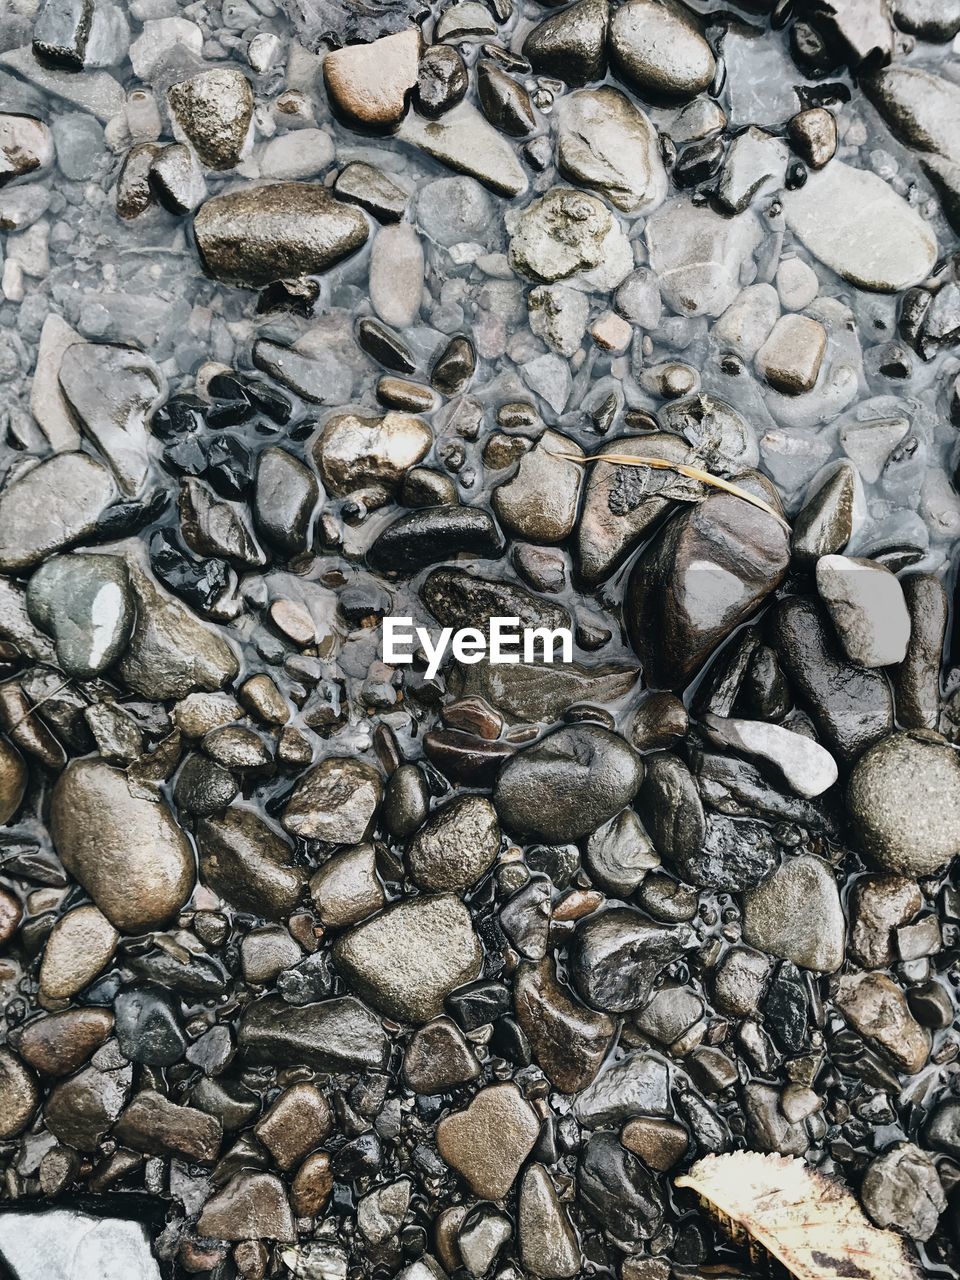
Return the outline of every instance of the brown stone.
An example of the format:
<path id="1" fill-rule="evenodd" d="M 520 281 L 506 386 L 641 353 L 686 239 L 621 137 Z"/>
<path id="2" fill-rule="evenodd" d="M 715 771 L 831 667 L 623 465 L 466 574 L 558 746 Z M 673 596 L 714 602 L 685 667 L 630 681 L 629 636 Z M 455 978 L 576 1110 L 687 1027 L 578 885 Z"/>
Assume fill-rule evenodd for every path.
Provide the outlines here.
<path id="1" fill-rule="evenodd" d="M 514 998 L 517 1021 L 527 1036 L 537 1062 L 555 1087 L 566 1093 L 578 1092 L 593 1081 L 614 1037 L 616 1023 L 607 1015 L 588 1008 L 557 980 L 551 960 L 547 958 L 537 964 L 525 963 L 520 966 L 515 981 Z"/>
<path id="2" fill-rule="evenodd" d="M 287 1172 L 329 1136 L 333 1124 L 330 1108 L 321 1090 L 311 1083 L 298 1083 L 286 1090 L 254 1127 L 257 1137 L 270 1152 L 279 1168 Z"/>
<path id="3" fill-rule="evenodd" d="M 20 753 L 4 739 L 0 739 L 0 825 L 6 824 L 15 814 L 22 801 L 27 779 L 27 771 Z"/>
<path id="4" fill-rule="evenodd" d="M 851 927 L 849 943 L 850 956 L 855 962 L 868 969 L 884 968 L 893 963 L 895 958 L 894 930 L 912 921 L 922 908 L 923 900 L 918 885 L 912 880 L 893 875 L 870 875 L 857 880 L 851 893 L 850 910 Z"/>
<path id="5" fill-rule="evenodd" d="M 0 889 L 0 946 L 5 945 L 15 933 L 20 923 L 22 916 L 22 909 L 19 899 L 9 891 Z"/>
<path id="6" fill-rule="evenodd" d="M 47 1098 L 44 1108 L 44 1118 L 48 1129 L 62 1142 L 84 1152 L 93 1152 L 121 1113 L 129 1095 L 132 1083 L 132 1067 L 119 1051 L 115 1041 L 108 1041 L 95 1055 L 90 1065 L 74 1076 L 56 1085 Z"/>
<path id="7" fill-rule="evenodd" d="M 306 1158 L 294 1177 L 291 1188 L 291 1201 L 295 1215 L 299 1218 L 316 1217 L 322 1212 L 333 1189 L 333 1178 L 330 1156 L 325 1152 L 316 1152 Z"/>
<path id="8" fill-rule="evenodd" d="M 685 1153 L 689 1144 L 689 1137 L 683 1126 L 675 1122 L 657 1117 L 635 1117 L 625 1124 L 621 1134 L 621 1141 L 624 1147 L 638 1156 L 652 1169 L 658 1172 L 665 1172 L 674 1167 Z"/>
<path id="9" fill-rule="evenodd" d="M 136 1095 L 115 1125 L 114 1134 L 119 1141 L 138 1151 L 211 1164 L 218 1155 L 222 1138 L 222 1128 L 219 1120 L 198 1109 L 175 1104 L 159 1093 L 146 1089 Z"/>
<path id="10" fill-rule="evenodd" d="M 405 114 L 408 96 L 416 84 L 422 40 L 418 28 L 411 29 L 365 44 L 348 45 L 327 53 L 323 65 L 323 76 L 329 98 L 336 111 L 351 125 L 375 131 L 389 131 L 399 125 Z"/>
<path id="11" fill-rule="evenodd" d="M 500 1084 L 481 1090 L 465 1110 L 448 1115 L 439 1122 L 436 1131 L 437 1149 L 442 1158 L 466 1180 L 474 1194 L 482 1199 L 500 1200 L 505 1197 L 536 1141 L 540 1127 L 535 1113 L 514 1084 Z"/>
<path id="12" fill-rule="evenodd" d="M 224 1188 L 214 1193 L 206 1203 L 197 1225 L 198 1233 L 212 1238 L 232 1241 L 268 1239 L 291 1243 L 295 1238 L 294 1222 L 282 1183 L 272 1174 L 244 1171 L 234 1176 Z"/>
<path id="13" fill-rule="evenodd" d="M 93 905 L 85 905 L 70 911 L 58 920 L 47 938 L 39 975 L 41 1000 L 56 1001 L 68 999 L 84 988 L 102 971 L 114 954 L 119 935 L 101 911 Z"/>
<path id="14" fill-rule="evenodd" d="M 114 1016 L 109 1009 L 88 1008 L 67 1010 L 34 1020 L 23 1027 L 17 1046 L 22 1057 L 34 1068 L 45 1075 L 62 1076 L 70 1074 L 82 1066 L 108 1038 L 113 1030 Z"/>
<path id="15" fill-rule="evenodd" d="M 836 979 L 833 991 L 834 1002 L 847 1021 L 862 1035 L 885 1051 L 898 1069 L 909 1075 L 918 1073 L 927 1061 L 931 1047 L 930 1034 L 916 1022 L 909 1010 L 903 991 L 888 977 L 879 973 L 850 973 Z"/>
<path id="16" fill-rule="evenodd" d="M 0 1046 L 0 1139 L 9 1139 L 20 1133 L 30 1121 L 39 1101 L 39 1092 L 34 1076 L 11 1049 Z"/>

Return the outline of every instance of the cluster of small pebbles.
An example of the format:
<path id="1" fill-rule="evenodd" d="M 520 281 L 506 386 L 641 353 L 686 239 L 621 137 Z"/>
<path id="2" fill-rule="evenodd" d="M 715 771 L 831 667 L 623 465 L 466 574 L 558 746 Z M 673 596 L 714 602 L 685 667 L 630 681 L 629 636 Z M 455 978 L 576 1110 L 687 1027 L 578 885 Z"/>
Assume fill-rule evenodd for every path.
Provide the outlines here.
<path id="1" fill-rule="evenodd" d="M 709 1152 L 782 1152 L 846 1183 L 874 1224 L 906 1236 L 919 1276 L 960 1277 L 960 892 L 949 873 L 960 846 L 960 647 L 951 622 L 960 387 L 960 2 L 953 0 L 316 0 L 6 0 L 0 31 L 0 1269 L 16 1280 L 573 1280 L 742 1280 L 767 1273 L 673 1181 Z M 383 619 L 486 631 L 492 617 L 574 636 L 573 661 L 385 661 Z"/>

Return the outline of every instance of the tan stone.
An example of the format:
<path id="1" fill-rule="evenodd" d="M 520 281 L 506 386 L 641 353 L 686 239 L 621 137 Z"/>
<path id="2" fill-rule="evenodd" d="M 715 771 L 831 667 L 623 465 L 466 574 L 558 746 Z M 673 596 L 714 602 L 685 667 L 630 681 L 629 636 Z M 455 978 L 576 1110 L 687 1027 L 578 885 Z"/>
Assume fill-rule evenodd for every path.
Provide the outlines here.
<path id="1" fill-rule="evenodd" d="M 51 1001 L 66 1000 L 84 988 L 102 971 L 114 954 L 119 935 L 101 911 L 94 905 L 85 905 L 72 910 L 57 921 L 47 939 L 40 970 L 40 999 Z"/>
<path id="2" fill-rule="evenodd" d="M 476 1196 L 494 1201 L 503 1199 L 511 1188 L 519 1170 L 535 1144 L 539 1131 L 537 1116 L 514 1084 L 502 1084 L 483 1089 L 476 1095 L 467 1109 L 447 1116 L 439 1122 L 436 1132 L 437 1148 L 444 1161 L 463 1176 Z"/>
<path id="3" fill-rule="evenodd" d="M 389 131 L 399 125 L 406 111 L 407 98 L 416 83 L 422 38 L 418 29 L 413 28 L 366 44 L 348 45 L 327 54 L 323 66 L 324 82 L 332 105 L 349 124 L 376 131 Z"/>

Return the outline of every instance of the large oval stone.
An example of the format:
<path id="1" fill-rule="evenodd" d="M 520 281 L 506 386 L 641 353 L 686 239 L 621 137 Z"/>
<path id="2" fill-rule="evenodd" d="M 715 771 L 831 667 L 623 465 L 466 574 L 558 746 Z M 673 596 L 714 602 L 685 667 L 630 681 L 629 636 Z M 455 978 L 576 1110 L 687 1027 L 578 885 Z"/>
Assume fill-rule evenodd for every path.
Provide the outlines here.
<path id="1" fill-rule="evenodd" d="M 119 931 L 131 933 L 162 925 L 181 908 L 195 884 L 195 863 L 192 847 L 163 799 L 152 800 L 131 790 L 125 773 L 94 758 L 72 761 L 60 777 L 53 792 L 50 817 L 53 840 L 64 867 L 79 881 L 106 917 Z"/>

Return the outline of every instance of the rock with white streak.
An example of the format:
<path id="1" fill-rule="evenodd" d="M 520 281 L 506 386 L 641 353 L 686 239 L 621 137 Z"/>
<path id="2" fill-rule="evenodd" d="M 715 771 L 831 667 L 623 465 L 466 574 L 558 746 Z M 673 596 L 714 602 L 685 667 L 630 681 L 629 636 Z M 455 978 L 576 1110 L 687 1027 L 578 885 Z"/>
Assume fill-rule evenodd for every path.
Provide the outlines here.
<path id="1" fill-rule="evenodd" d="M 707 713 L 701 719 L 711 741 L 720 746 L 743 754 L 774 769 L 797 795 L 810 798 L 820 795 L 837 781 L 838 769 L 836 762 L 827 750 L 808 737 L 771 723 L 735 718 L 726 718 Z"/>
<path id="2" fill-rule="evenodd" d="M 818 560 L 816 570 L 817 588 L 826 605 L 847 656 L 861 666 L 872 668 L 900 663 L 905 658 L 911 631 L 911 623 L 902 588 L 896 576 L 886 567 L 871 560 L 840 555 L 825 555 Z"/>

